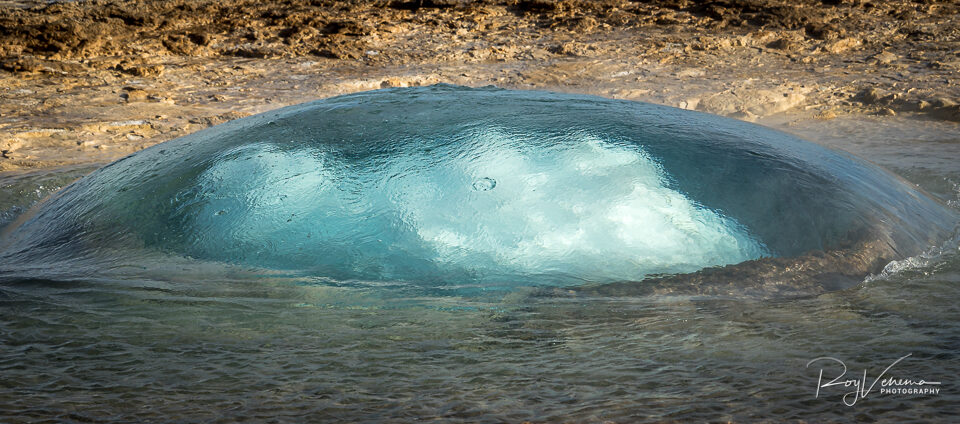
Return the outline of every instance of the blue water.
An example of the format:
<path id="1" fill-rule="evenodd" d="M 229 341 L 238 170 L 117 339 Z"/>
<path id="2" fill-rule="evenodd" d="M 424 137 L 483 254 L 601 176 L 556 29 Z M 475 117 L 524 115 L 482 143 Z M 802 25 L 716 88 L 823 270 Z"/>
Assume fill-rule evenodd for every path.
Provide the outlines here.
<path id="1" fill-rule="evenodd" d="M 652 275 L 683 273 L 770 256 L 788 256 L 843 247 L 866 235 L 885 239 L 902 258 L 915 255 L 949 233 L 958 215 L 885 172 L 864 162 L 772 130 L 729 119 L 653 105 L 583 96 L 442 86 L 382 90 L 317 101 L 231 122 L 144 150 L 105 167 L 65 189 L 7 234 L 0 254 L 10 271 L 36 277 L 40 270 L 65 262 L 78 276 L 103 275 L 103 270 L 154 269 L 167 273 L 170 261 L 188 259 L 339 281 L 392 282 L 431 287 L 490 288 L 634 281 Z"/>
<path id="2" fill-rule="evenodd" d="M 866 141 L 881 146 L 859 152 L 910 179 L 910 183 L 867 162 L 758 126 L 671 108 L 585 96 L 439 86 L 362 93 L 309 103 L 229 123 L 139 152 L 57 190 L 89 170 L 68 168 L 0 177 L 0 422 L 524 422 L 689 422 L 844 421 L 945 422 L 960 413 L 956 376 L 960 374 L 960 252 L 957 248 L 960 128 L 956 124 L 903 122 L 844 126 L 831 142 L 845 148 Z M 730 271 L 722 295 L 618 294 L 552 288 L 633 279 L 770 256 L 724 269 L 774 262 L 769 272 L 793 272 L 792 255 L 826 258 L 865 239 L 889 246 L 894 261 L 851 286 L 788 297 L 752 298 L 736 290 L 752 283 Z M 842 403 L 845 387 L 816 388 L 819 369 L 805 364 L 826 355 L 846 362 L 849 380 L 868 372 L 868 383 L 906 354 L 912 355 L 888 371 L 887 377 L 944 382 L 939 395 L 870 394 L 851 408 Z M 823 370 L 831 378 L 842 370 L 834 363 Z M 894 129 L 917 137 L 891 137 Z"/>

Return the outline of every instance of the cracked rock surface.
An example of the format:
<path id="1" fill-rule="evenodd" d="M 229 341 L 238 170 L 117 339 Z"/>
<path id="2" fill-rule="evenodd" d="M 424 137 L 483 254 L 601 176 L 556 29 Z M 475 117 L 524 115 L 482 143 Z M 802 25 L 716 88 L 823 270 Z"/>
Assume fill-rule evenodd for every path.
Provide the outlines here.
<path id="1" fill-rule="evenodd" d="M 97 0 L 58 2 L 0 0 L 0 172 L 76 164 L 106 162 L 146 147 L 221 122 L 299 102 L 361 90 L 440 83 L 574 92 L 652 102 L 761 122 L 768 119 L 820 122 L 848 116 L 912 116 L 960 123 L 960 3 L 944 1 L 779 0 L 475 0 L 373 1 L 287 0 L 266 3 L 249 0 Z"/>

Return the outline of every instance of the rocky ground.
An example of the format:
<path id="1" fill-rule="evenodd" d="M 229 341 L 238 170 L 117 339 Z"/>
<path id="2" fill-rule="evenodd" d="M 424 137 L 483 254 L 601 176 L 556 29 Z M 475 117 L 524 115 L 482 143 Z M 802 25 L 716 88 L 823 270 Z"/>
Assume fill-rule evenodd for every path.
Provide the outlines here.
<path id="1" fill-rule="evenodd" d="M 960 3 L 954 1 L 816 0 L 448 0 L 376 1 L 284 0 L 266 3 L 252 0 L 98 0 L 63 2 L 0 0 L 0 172 L 85 163 L 102 163 L 143 148 L 224 121 L 294 103 L 349 92 L 386 87 L 445 83 L 578 92 L 653 102 L 751 120 L 826 121 L 849 115 L 905 115 L 960 123 Z"/>

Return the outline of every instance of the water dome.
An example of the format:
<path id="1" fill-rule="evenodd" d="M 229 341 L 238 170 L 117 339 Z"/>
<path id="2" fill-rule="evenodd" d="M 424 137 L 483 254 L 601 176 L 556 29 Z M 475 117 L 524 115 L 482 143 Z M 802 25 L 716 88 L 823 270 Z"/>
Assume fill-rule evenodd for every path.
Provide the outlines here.
<path id="1" fill-rule="evenodd" d="M 651 276 L 678 275 L 721 266 L 852 248 L 865 241 L 884 247 L 867 253 L 881 262 L 918 253 L 950 232 L 957 214 L 871 164 L 767 128 L 715 116 L 648 104 L 568 94 L 437 85 L 431 87 L 378 90 L 315 101 L 233 121 L 146 149 L 104 167 L 61 191 L 8 229 L 0 244 L 0 271 L 10 274 L 71 273 L 90 275 L 118 269 L 169 268 L 161 258 L 214 263 L 323 278 L 330 281 L 401 282 L 434 287 L 562 286 L 642 280 Z"/>

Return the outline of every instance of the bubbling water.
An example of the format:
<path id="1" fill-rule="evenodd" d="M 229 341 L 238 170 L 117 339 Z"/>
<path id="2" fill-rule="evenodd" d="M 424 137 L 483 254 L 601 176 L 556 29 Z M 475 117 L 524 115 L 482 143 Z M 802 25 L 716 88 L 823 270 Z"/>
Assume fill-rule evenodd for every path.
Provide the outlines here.
<path id="1" fill-rule="evenodd" d="M 305 269 L 336 278 L 381 279 L 429 279 L 438 276 L 483 279 L 538 275 L 566 275 L 586 280 L 631 279 L 654 273 L 692 272 L 705 266 L 735 263 L 768 254 L 736 221 L 703 207 L 668 187 L 661 167 L 638 147 L 612 144 L 588 135 L 573 134 L 544 143 L 491 130 L 459 133 L 428 152 L 418 146 L 374 161 L 352 161 L 322 149 L 309 148 L 287 151 L 259 143 L 237 147 L 198 175 L 188 192 L 175 196 L 185 230 L 193 235 L 182 248 L 188 255 L 228 262 L 236 261 L 283 269 Z"/>
<path id="2" fill-rule="evenodd" d="M 35 272 L 56 263 L 68 263 L 92 274 L 106 261 L 110 269 L 156 267 L 144 253 L 289 272 L 334 280 L 403 281 L 433 286 L 470 285 L 478 287 L 573 284 L 642 279 L 653 274 L 679 274 L 771 256 L 788 256 L 848 246 L 855 237 L 880 237 L 900 254 L 910 255 L 942 237 L 956 221 L 956 213 L 869 164 L 774 131 L 736 121 L 658 106 L 583 96 L 444 86 L 383 90 L 323 100 L 242 119 L 147 149 L 107 166 L 64 190 L 7 234 L 1 254 L 11 272 Z"/>

